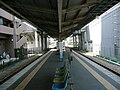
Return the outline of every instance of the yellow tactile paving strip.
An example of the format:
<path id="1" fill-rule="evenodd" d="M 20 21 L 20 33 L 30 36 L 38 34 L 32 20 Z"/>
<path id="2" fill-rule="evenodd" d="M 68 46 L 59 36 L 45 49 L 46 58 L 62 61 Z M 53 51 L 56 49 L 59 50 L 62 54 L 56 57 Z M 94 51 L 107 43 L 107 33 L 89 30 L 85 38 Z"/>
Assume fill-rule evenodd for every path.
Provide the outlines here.
<path id="1" fill-rule="evenodd" d="M 119 90 L 115 87 L 101 76 L 90 67 L 84 62 L 78 58 L 78 57 L 74 55 L 74 56 L 80 63 L 81 64 L 95 77 L 107 90 Z"/>
<path id="2" fill-rule="evenodd" d="M 40 69 L 48 59 L 49 57 L 52 53 L 51 53 L 41 62 L 40 63 L 27 77 L 14 89 L 17 90 L 24 90 L 24 89 L 31 80 L 35 75 L 38 71 L 39 69 L 40 71 Z"/>

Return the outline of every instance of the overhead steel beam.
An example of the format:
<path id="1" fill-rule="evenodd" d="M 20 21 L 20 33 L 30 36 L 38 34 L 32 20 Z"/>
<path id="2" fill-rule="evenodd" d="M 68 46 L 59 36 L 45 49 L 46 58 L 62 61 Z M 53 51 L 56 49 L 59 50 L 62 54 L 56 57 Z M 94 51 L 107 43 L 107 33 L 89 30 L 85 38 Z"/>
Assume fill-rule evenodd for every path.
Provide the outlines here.
<path id="1" fill-rule="evenodd" d="M 51 13 L 57 14 L 57 11 L 52 9 L 41 8 L 36 6 L 27 5 L 23 4 L 24 5 L 19 5 L 19 7 L 14 4 L 15 3 L 9 2 L 9 4 L 11 7 L 18 8 L 20 7 L 26 10 L 29 10 L 35 12 L 48 13 L 53 14 Z"/>
<path id="2" fill-rule="evenodd" d="M 72 33 L 71 29 L 70 32 L 67 32 L 61 33 L 61 40 L 63 40 L 71 35 L 72 34 L 71 31 Z"/>
<path id="3" fill-rule="evenodd" d="M 59 34 L 61 32 L 61 28 L 62 16 L 62 0 L 57 0 L 58 6 L 58 16 L 59 28 Z"/>
<path id="4" fill-rule="evenodd" d="M 58 8 L 58 17 L 59 29 L 59 33 L 63 32 L 62 31 L 62 1 L 64 0 L 57 0 Z M 59 34 L 59 41 L 61 37 L 60 36 Z"/>
<path id="5" fill-rule="evenodd" d="M 1 0 L 0 0 L 0 4 L 2 4 L 4 6 L 17 15 L 28 22 L 32 25 L 41 30 L 42 30 L 42 29 L 34 24 L 22 15 L 16 11 L 8 5 Z"/>
<path id="6" fill-rule="evenodd" d="M 70 0 L 67 0 L 67 3 L 66 8 L 70 7 L 69 6 L 69 4 Z M 64 22 L 66 19 L 67 13 L 65 13 L 64 18 Z"/>
<path id="7" fill-rule="evenodd" d="M 32 18 L 29 20 L 34 21 L 38 23 L 43 24 L 55 25 L 58 25 L 58 23 L 53 21 L 46 21 L 35 18 Z"/>
<path id="8" fill-rule="evenodd" d="M 83 19 L 87 16 L 82 16 L 75 19 L 71 20 L 70 20 L 63 22 L 62 21 L 62 25 L 66 25 L 72 23 L 74 23 L 81 22 L 79 21 Z"/>
<path id="9" fill-rule="evenodd" d="M 94 6 L 99 3 L 101 2 L 97 1 L 95 2 L 87 3 L 82 5 L 76 6 L 62 10 L 62 12 L 63 14 L 73 12 L 80 10 L 80 9 L 88 7 L 88 8 Z"/>
<path id="10" fill-rule="evenodd" d="M 63 27 L 62 30 L 63 32 L 72 28 L 77 27 L 78 24 L 73 24 L 66 27 Z"/>
<path id="11" fill-rule="evenodd" d="M 40 27 L 44 29 L 44 32 L 46 30 L 48 32 L 53 32 L 51 33 L 56 32 L 57 32 L 57 30 L 58 28 L 45 25 L 43 25 L 39 24 Z"/>

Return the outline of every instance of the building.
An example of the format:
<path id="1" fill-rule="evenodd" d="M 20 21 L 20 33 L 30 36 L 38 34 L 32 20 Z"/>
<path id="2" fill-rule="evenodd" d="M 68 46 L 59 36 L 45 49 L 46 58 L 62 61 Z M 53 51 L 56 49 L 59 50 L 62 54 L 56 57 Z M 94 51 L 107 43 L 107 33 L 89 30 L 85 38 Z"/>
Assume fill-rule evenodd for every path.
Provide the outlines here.
<path id="1" fill-rule="evenodd" d="M 83 41 L 83 45 L 86 49 L 87 51 L 91 51 L 92 49 L 93 54 L 96 55 L 100 55 L 106 57 L 115 59 L 116 58 L 120 59 L 120 3 L 119 3 L 104 13 L 100 16 L 98 17 L 83 28 L 81 28 L 85 30 L 82 35 L 83 37 L 82 36 Z M 89 42 L 90 40 L 90 44 Z"/>
<path id="2" fill-rule="evenodd" d="M 102 26 L 102 31 L 101 36 L 102 34 L 101 38 L 102 36 L 101 40 L 102 38 L 101 42 L 102 40 L 101 45 L 101 55 L 107 57 L 115 58 L 119 58 L 120 60 L 120 3 L 118 3 L 118 4 L 105 13 L 101 16 Z"/>
<path id="3" fill-rule="evenodd" d="M 94 55 L 100 55 L 101 49 L 101 18 L 97 18 L 90 23 L 89 24 L 89 32 L 90 40 L 92 41 L 91 44 L 91 50 L 92 48 L 91 52 L 92 51 Z"/>
<path id="4" fill-rule="evenodd" d="M 41 35 L 37 33 L 37 29 L 35 30 L 34 28 L 27 24 L 23 22 L 19 19 L 7 12 L 1 9 L 0 10 L 0 54 L 1 56 L 4 52 L 9 54 L 12 57 L 23 57 L 21 56 L 25 57 L 27 54 L 27 50 L 32 49 L 30 48 L 35 48 L 33 49 L 37 51 L 35 52 L 39 52 L 47 48 L 48 47 L 46 43 L 47 43 L 48 39 L 47 41 L 47 35 L 45 34 L 41 34 Z"/>

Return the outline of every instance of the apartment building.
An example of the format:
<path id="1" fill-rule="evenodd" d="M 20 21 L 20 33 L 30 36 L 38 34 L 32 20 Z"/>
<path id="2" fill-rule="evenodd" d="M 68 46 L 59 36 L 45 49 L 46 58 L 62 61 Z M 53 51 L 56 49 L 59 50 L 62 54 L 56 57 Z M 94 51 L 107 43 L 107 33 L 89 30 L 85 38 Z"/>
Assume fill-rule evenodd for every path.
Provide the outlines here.
<path id="1" fill-rule="evenodd" d="M 27 48 L 28 38 L 26 34 L 24 33 L 31 31 L 29 32 L 35 33 L 35 31 L 33 32 L 33 28 L 29 26 L 24 23 L 19 19 L 7 12 L 2 9 L 0 9 L 0 55 L 2 55 L 5 51 L 5 53 L 9 53 L 11 57 L 14 57 L 20 55 L 18 54 L 22 55 L 22 56 L 27 54 Z M 35 40 L 34 37 L 33 39 Z"/>

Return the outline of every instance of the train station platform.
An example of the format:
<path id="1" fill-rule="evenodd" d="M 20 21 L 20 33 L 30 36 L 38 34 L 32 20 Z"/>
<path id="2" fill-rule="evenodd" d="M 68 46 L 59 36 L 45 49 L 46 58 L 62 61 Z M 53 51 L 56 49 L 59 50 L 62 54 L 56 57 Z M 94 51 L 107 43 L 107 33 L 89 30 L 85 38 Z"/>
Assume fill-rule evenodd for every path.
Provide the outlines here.
<path id="1" fill-rule="evenodd" d="M 59 53 L 56 51 L 53 50 L 48 52 L 45 55 L 39 58 L 28 66 L 12 77 L 8 80 L 2 84 L 0 86 L 0 90 L 52 90 L 52 86 L 55 72 L 56 68 L 64 65 L 64 62 L 60 62 L 59 57 Z M 117 75 L 100 66 L 74 51 L 73 52 L 73 60 L 70 65 L 70 70 L 71 78 L 70 83 L 68 79 L 68 82 L 66 90 L 120 90 L 120 77 Z M 63 60 L 65 61 L 68 60 L 68 55 L 67 51 L 65 51 Z"/>

